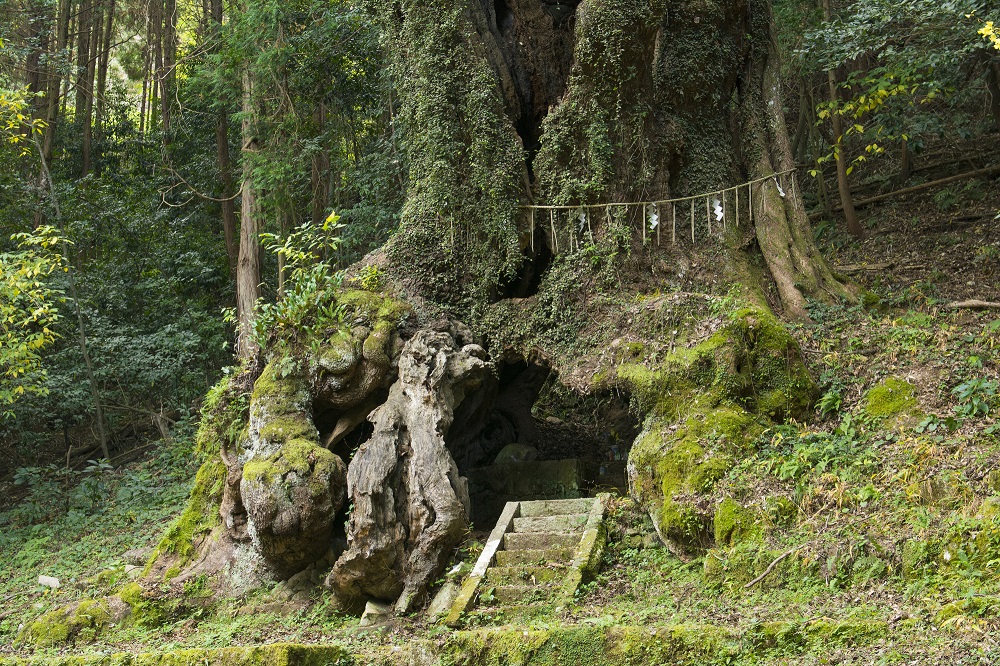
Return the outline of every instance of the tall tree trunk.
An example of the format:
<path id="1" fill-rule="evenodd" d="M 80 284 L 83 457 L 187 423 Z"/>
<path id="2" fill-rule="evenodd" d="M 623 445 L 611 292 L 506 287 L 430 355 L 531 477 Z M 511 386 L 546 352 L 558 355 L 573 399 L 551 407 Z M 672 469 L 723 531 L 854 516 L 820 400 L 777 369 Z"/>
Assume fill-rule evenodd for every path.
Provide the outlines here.
<path id="1" fill-rule="evenodd" d="M 146 34 L 143 46 L 143 73 L 142 92 L 140 106 L 140 119 L 139 132 L 141 136 L 144 136 L 148 128 L 147 118 L 149 111 L 150 88 L 152 87 L 152 64 L 153 60 L 152 53 L 152 24 L 151 19 L 148 15 L 146 18 Z"/>
<path id="2" fill-rule="evenodd" d="M 94 0 L 90 8 L 89 27 L 88 52 L 86 75 L 85 104 L 82 125 L 82 157 L 81 176 L 85 177 L 92 171 L 92 153 L 93 123 L 98 63 L 101 57 L 101 48 L 103 41 L 103 3 L 99 0 Z"/>
<path id="3" fill-rule="evenodd" d="M 216 125 L 216 146 L 222 193 L 221 211 L 223 230 L 230 270 L 235 273 L 239 255 L 239 246 L 236 239 L 237 225 L 233 174 L 229 143 L 229 112 L 224 106 L 218 111 Z M 223 23 L 224 15 L 223 0 L 211 0 L 210 9 L 210 19 L 214 28 L 206 31 L 210 39 L 216 37 Z"/>
<path id="4" fill-rule="evenodd" d="M 153 44 L 151 69 L 152 73 L 150 89 L 150 101 L 149 105 L 150 119 L 148 123 L 150 131 L 156 130 L 157 111 L 163 85 L 164 68 L 163 47 L 163 18 L 164 0 L 151 0 L 149 4 L 152 44 Z M 159 114 L 160 130 L 164 128 L 162 110 Z"/>
<path id="5" fill-rule="evenodd" d="M 834 105 L 831 114 L 835 146 L 834 144 L 838 190 L 840 197 L 842 210 L 846 221 L 848 232 L 857 239 L 863 238 L 864 234 L 855 210 L 848 180 L 846 147 L 844 141 L 842 122 L 839 112 L 840 97 L 835 72 L 831 69 L 827 74 L 830 103 Z M 825 21 L 830 22 L 832 18 L 830 4 L 830 0 L 822 0 Z"/>
<path id="6" fill-rule="evenodd" d="M 311 217 L 313 225 L 319 225 L 324 221 L 326 208 L 329 200 L 329 192 L 328 188 L 330 163 L 329 150 L 325 141 L 322 145 L 314 154 L 312 160 L 311 187 L 312 191 L 312 213 Z M 326 120 L 326 113 L 325 104 L 321 102 L 314 112 L 314 123 L 317 133 L 322 133 Z"/>
<path id="7" fill-rule="evenodd" d="M 25 82 L 29 92 L 33 95 L 32 104 L 35 117 L 40 117 L 43 112 L 42 100 L 37 97 L 45 92 L 46 76 L 42 63 L 42 58 L 48 45 L 48 24 L 51 20 L 46 3 L 33 2 L 29 9 L 29 15 L 27 23 L 27 31 L 30 48 L 26 62 Z"/>
<path id="8" fill-rule="evenodd" d="M 991 57 L 986 66 L 987 68 L 987 74 L 986 78 L 987 86 L 987 90 L 990 100 L 990 107 L 996 131 L 1000 131 L 1000 64 L 994 63 Z"/>
<path id="9" fill-rule="evenodd" d="M 176 0 L 163 0 L 162 27 L 161 34 L 162 70 L 160 78 L 161 88 L 161 121 L 164 134 L 164 142 L 166 146 L 170 143 L 171 118 L 174 101 L 176 74 L 175 72 L 177 43 L 176 38 Z"/>
<path id="10" fill-rule="evenodd" d="M 75 38 L 76 46 L 76 60 L 75 97 L 74 114 L 77 127 L 82 133 L 83 125 L 83 118 L 89 92 L 87 78 L 89 69 L 93 8 L 94 0 L 81 0 L 77 17 L 77 22 Z"/>
<path id="11" fill-rule="evenodd" d="M 40 190 L 44 188 L 47 181 L 46 172 L 51 162 L 60 103 L 60 93 L 62 86 L 62 76 L 60 70 L 60 63 L 66 55 L 69 31 L 71 0 L 60 0 L 58 10 L 54 50 L 50 55 L 50 62 L 47 68 L 45 123 L 40 154 L 41 165 L 38 178 Z M 34 223 L 36 227 L 44 224 L 45 215 L 41 207 L 36 212 Z"/>
<path id="12" fill-rule="evenodd" d="M 835 155 L 837 182 L 841 205 L 849 233 L 856 238 L 863 238 L 864 233 L 856 213 L 848 179 L 846 147 L 844 141 L 842 122 L 838 108 L 834 108 L 831 115 L 835 144 Z M 833 70 L 827 72 L 830 101 L 834 103 L 839 102 L 838 88 Z"/>
<path id="13" fill-rule="evenodd" d="M 104 25 L 97 78 L 95 123 L 94 136 L 98 146 L 103 145 L 106 108 L 107 76 L 110 59 L 110 54 L 114 39 L 113 29 L 116 0 L 108 0 L 108 6 Z M 95 163 L 95 172 L 100 176 L 101 158 L 99 154 Z"/>
<path id="14" fill-rule="evenodd" d="M 799 104 L 798 117 L 796 128 L 792 141 L 792 152 L 798 162 L 805 161 L 800 157 L 805 154 L 804 147 L 808 139 L 810 116 L 808 112 L 806 81 L 804 77 L 800 77 L 798 89 L 798 100 Z"/>
<path id="15" fill-rule="evenodd" d="M 252 358 L 258 352 L 252 335 L 256 304 L 261 295 L 261 252 L 259 234 L 261 230 L 260 210 L 253 175 L 254 160 L 258 149 L 258 112 L 253 79 L 248 71 L 243 73 L 242 122 L 242 186 L 240 240 L 236 280 L 238 327 L 237 356 L 242 359 Z"/>

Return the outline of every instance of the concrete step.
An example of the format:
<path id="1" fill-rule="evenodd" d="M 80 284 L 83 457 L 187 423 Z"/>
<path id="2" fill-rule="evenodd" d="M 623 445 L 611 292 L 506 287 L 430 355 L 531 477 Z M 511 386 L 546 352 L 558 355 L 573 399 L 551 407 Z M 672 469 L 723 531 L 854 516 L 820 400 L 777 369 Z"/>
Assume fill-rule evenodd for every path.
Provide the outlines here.
<path id="1" fill-rule="evenodd" d="M 561 515 L 534 517 L 527 517 L 515 518 L 513 522 L 514 532 L 523 533 L 548 532 L 553 533 L 567 533 L 582 532 L 589 516 L 585 514 L 567 514 Z"/>
<path id="2" fill-rule="evenodd" d="M 559 586 L 519 585 L 503 585 L 499 586 L 485 586 L 480 597 L 480 602 L 485 605 L 499 605 L 508 606 L 514 604 L 520 604 L 539 603 L 551 601 L 560 590 Z"/>
<path id="3" fill-rule="evenodd" d="M 526 619 L 549 615 L 562 609 L 551 603 L 526 603 L 501 606 L 479 606 L 467 614 L 466 625 L 471 627 L 501 623 L 508 618 L 515 618 L 522 622 Z"/>
<path id="4" fill-rule="evenodd" d="M 565 548 L 531 549 L 498 551 L 495 555 L 496 566 L 503 567 L 526 565 L 535 565 L 549 563 L 570 563 L 575 555 L 575 547 L 566 547 Z"/>
<path id="5" fill-rule="evenodd" d="M 521 518 L 530 517 L 538 517 L 588 513 L 593 505 L 594 500 L 590 498 L 547 500 L 524 501 L 520 502 L 520 514 Z"/>
<path id="6" fill-rule="evenodd" d="M 548 566 L 530 565 L 503 567 L 491 567 L 487 572 L 485 579 L 485 584 L 494 585 L 530 585 L 534 586 L 561 582 L 567 574 L 568 564 L 553 564 Z"/>
<path id="7" fill-rule="evenodd" d="M 579 533 L 565 533 L 537 532 L 519 533 L 515 532 L 504 534 L 504 549 L 508 551 L 517 550 L 540 550 L 558 548 L 575 548 L 580 542 L 581 537 Z"/>

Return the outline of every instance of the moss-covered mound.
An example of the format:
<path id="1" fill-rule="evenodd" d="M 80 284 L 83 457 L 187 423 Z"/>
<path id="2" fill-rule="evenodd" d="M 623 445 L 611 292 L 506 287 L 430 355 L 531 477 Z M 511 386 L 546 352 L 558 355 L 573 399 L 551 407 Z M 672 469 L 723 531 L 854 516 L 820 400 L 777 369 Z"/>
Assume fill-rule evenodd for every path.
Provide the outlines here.
<path id="1" fill-rule="evenodd" d="M 662 538 L 679 550 L 690 551 L 707 547 L 715 538 L 732 539 L 735 524 L 712 529 L 714 507 L 706 496 L 739 458 L 748 456 L 764 427 L 774 421 L 807 415 L 818 391 L 803 363 L 796 342 L 776 318 L 758 307 L 745 307 L 732 312 L 719 328 L 699 343 L 673 351 L 655 366 L 637 361 L 623 363 L 614 369 L 618 380 L 628 387 L 648 415 L 643 430 L 630 453 L 629 470 L 633 493 L 648 509 Z M 749 526 L 739 531 L 753 532 Z"/>
<path id="2" fill-rule="evenodd" d="M 116 615 L 122 615 L 123 608 L 112 608 L 107 601 L 84 600 L 63 608 L 48 612 L 26 626 L 19 637 L 21 641 L 40 647 L 60 645 L 73 642 L 92 642 L 110 624 Z"/>

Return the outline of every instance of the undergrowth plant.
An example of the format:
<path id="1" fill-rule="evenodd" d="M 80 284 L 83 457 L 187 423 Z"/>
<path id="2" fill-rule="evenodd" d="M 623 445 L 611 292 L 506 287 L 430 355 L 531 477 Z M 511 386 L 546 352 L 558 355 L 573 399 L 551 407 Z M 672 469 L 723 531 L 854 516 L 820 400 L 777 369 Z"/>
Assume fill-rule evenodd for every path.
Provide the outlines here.
<path id="1" fill-rule="evenodd" d="M 332 213 L 321 226 L 307 222 L 283 239 L 274 234 L 261 234 L 265 248 L 282 258 L 287 276 L 283 289 L 274 303 L 260 302 L 254 325 L 255 344 L 264 349 L 270 340 L 306 339 L 315 343 L 321 342 L 325 331 L 337 328 L 343 323 L 344 314 L 343 307 L 337 303 L 335 292 L 343 284 L 343 273 L 332 269 L 323 259 L 333 254 L 340 245 L 338 215 Z"/>

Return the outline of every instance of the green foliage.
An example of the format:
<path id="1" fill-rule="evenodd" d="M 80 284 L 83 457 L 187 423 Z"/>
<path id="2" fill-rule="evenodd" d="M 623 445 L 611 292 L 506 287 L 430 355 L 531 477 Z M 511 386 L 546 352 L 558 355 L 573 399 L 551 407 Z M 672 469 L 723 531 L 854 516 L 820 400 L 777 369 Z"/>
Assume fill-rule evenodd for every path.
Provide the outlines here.
<path id="1" fill-rule="evenodd" d="M 26 393 L 46 394 L 45 372 L 42 362 L 42 353 L 55 342 L 57 325 L 60 318 L 58 306 L 62 293 L 52 280 L 53 275 L 64 265 L 57 246 L 63 241 L 51 227 L 42 227 L 31 233 L 15 234 L 12 238 L 19 246 L 14 252 L 0 252 L 0 408 L 5 410 Z M 13 412 L 6 410 L 0 415 L 11 416 Z"/>
<path id="2" fill-rule="evenodd" d="M 982 24 L 978 15 L 991 8 L 980 0 L 917 0 L 903 4 L 882 0 L 854 4 L 830 21 L 806 31 L 798 55 L 804 73 L 844 69 L 849 72 L 840 85 L 846 100 L 821 102 L 817 110 L 820 121 L 835 113 L 843 117 L 844 135 L 860 148 L 851 168 L 892 145 L 906 140 L 909 149 L 919 153 L 928 137 L 950 131 L 966 137 L 977 131 L 971 118 L 955 109 L 973 103 L 978 87 L 969 85 L 969 78 L 986 79 L 1000 58 L 990 52 L 989 43 L 975 38 L 976 26 Z M 818 163 L 832 160 L 841 147 L 835 142 Z M 859 61 L 868 63 L 863 67 L 854 66 Z"/>
<path id="3" fill-rule="evenodd" d="M 995 380 L 989 380 L 984 377 L 978 377 L 961 383 L 952 390 L 952 394 L 957 400 L 955 411 L 956 415 L 961 418 L 974 418 L 987 416 L 997 403 L 999 383 Z"/>
<path id="4" fill-rule="evenodd" d="M 254 325 L 254 334 L 257 346 L 264 348 L 272 340 L 304 339 L 318 342 L 323 339 L 322 333 L 328 329 L 340 327 L 345 313 L 335 298 L 335 293 L 342 283 L 344 276 L 319 259 L 336 251 L 340 241 L 335 234 L 339 228 L 337 214 L 331 214 L 323 225 L 318 227 L 309 222 L 304 223 L 295 231 L 282 240 L 272 234 L 263 234 L 265 248 L 284 258 L 287 276 L 282 292 L 275 303 L 260 302 Z"/>
<path id="5" fill-rule="evenodd" d="M 767 433 L 768 438 L 762 468 L 782 480 L 800 481 L 808 475 L 820 475 L 829 472 L 865 474 L 873 470 L 877 460 L 877 453 L 864 438 L 852 416 L 848 412 L 832 432 L 814 431 L 794 424 L 777 426 Z"/>

